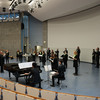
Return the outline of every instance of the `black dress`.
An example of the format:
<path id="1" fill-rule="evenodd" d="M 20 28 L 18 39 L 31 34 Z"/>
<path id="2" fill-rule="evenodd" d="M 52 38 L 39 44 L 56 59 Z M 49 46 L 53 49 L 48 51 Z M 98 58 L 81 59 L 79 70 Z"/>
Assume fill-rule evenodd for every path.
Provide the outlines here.
<path id="1" fill-rule="evenodd" d="M 76 54 L 74 57 L 73 63 L 73 67 L 75 67 L 75 73 L 73 74 L 78 75 L 78 56 Z"/>

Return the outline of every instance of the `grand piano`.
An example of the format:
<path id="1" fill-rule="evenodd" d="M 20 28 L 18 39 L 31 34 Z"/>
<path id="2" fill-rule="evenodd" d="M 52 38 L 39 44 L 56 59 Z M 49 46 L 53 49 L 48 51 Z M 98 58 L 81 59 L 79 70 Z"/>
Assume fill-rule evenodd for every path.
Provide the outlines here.
<path id="1" fill-rule="evenodd" d="M 19 64 L 17 63 L 10 63 L 8 64 L 4 64 L 4 70 L 5 70 L 9 72 L 9 78 L 11 78 L 11 73 L 15 76 L 16 80 L 16 82 L 18 82 L 18 78 L 21 77 L 25 77 L 25 80 L 27 84 L 27 76 L 29 75 L 25 75 L 25 73 L 29 73 L 31 71 L 31 67 L 26 66 L 28 67 L 26 68 L 19 68 Z M 36 66 L 38 67 L 40 72 L 42 72 L 40 68 L 40 66 Z"/>

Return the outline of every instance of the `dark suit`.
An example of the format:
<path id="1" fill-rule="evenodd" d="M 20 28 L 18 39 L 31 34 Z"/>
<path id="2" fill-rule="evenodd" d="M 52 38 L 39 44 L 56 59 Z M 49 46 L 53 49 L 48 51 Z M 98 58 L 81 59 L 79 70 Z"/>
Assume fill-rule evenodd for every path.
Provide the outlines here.
<path id="1" fill-rule="evenodd" d="M 75 50 L 77 51 L 77 60 L 79 63 L 80 65 L 80 53 L 81 53 L 80 49 Z"/>
<path id="2" fill-rule="evenodd" d="M 92 64 L 95 64 L 95 54 L 96 56 L 95 50 L 92 54 Z"/>
<path id="3" fill-rule="evenodd" d="M 23 52 L 19 52 L 19 61 L 22 62 L 23 56 Z"/>
<path id="4" fill-rule="evenodd" d="M 57 70 L 58 68 L 58 58 L 54 58 L 52 64 L 52 70 Z"/>
<path id="5" fill-rule="evenodd" d="M 68 55 L 66 54 L 61 57 L 63 57 L 63 61 L 66 68 L 67 68 L 67 67 Z"/>
<path id="6" fill-rule="evenodd" d="M 43 54 L 42 57 L 42 64 L 44 68 L 44 66 L 46 61 L 45 54 Z"/>
<path id="7" fill-rule="evenodd" d="M 55 51 L 58 59 L 59 57 L 59 51 L 57 51 L 59 50 Z"/>
<path id="8" fill-rule="evenodd" d="M 6 63 L 9 63 L 9 52 L 6 52 Z"/>
<path id="9" fill-rule="evenodd" d="M 0 54 L 0 60 L 1 72 L 5 71 L 3 69 L 4 62 L 4 58 L 3 55 Z"/>
<path id="10" fill-rule="evenodd" d="M 33 85 L 39 83 L 39 87 L 41 87 L 41 81 L 40 74 L 38 68 L 32 68 L 30 74 L 31 78 L 30 76 L 30 84 Z"/>
<path id="11" fill-rule="evenodd" d="M 75 75 L 78 75 L 78 56 L 76 54 L 74 57 L 75 59 L 73 61 L 73 67 L 75 67 Z"/>
<path id="12" fill-rule="evenodd" d="M 47 50 L 47 61 L 50 57 L 50 50 Z"/>
<path id="13" fill-rule="evenodd" d="M 52 85 L 54 86 L 55 85 L 54 80 L 56 78 L 58 78 L 58 84 L 59 82 L 59 78 L 64 78 L 65 76 L 64 77 L 65 66 L 61 64 L 62 65 L 58 66 L 58 73 L 60 74 L 54 75 L 52 77 Z"/>
<path id="14" fill-rule="evenodd" d="M 96 54 L 96 67 L 99 68 L 99 60 L 100 52 L 98 51 L 94 54 Z"/>
<path id="15" fill-rule="evenodd" d="M 34 62 L 36 58 L 36 54 L 34 53 L 33 52 L 32 57 L 32 58 Z"/>
<path id="16" fill-rule="evenodd" d="M 39 57 L 39 61 L 41 62 L 42 61 L 42 57 Z M 39 52 L 39 55 L 42 55 L 42 52 Z"/>

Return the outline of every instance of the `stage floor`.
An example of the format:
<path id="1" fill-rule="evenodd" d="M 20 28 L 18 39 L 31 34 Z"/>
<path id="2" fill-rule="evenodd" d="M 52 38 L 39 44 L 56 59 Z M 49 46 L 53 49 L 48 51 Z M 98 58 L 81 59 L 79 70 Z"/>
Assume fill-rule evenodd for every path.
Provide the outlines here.
<path id="1" fill-rule="evenodd" d="M 65 79 L 62 83 L 62 87 L 61 91 L 58 85 L 57 87 L 56 81 L 57 83 L 57 80 L 55 80 L 55 87 L 51 87 L 50 84 L 51 84 L 51 80 L 49 79 L 49 81 L 45 81 L 48 80 L 48 77 L 47 72 L 45 72 L 44 68 L 41 66 L 42 72 L 40 75 L 41 75 L 41 77 L 43 80 L 41 84 L 42 88 L 48 90 L 60 92 L 74 94 L 80 95 L 84 95 L 93 96 L 100 97 L 100 68 L 95 68 L 95 66 L 91 64 L 87 63 L 85 63 L 81 62 L 79 68 L 78 67 L 79 71 L 79 75 L 77 76 L 75 76 L 73 75 L 74 71 L 73 63 L 72 61 L 68 61 L 68 67 L 65 73 L 66 81 Z M 2 77 L 11 81 L 14 81 L 15 83 L 15 78 L 11 73 L 11 77 L 13 78 L 9 79 L 8 74 L 7 70 L 6 72 L 5 70 L 4 73 L 0 73 L 0 77 Z M 19 83 L 21 84 L 25 84 L 25 79 L 22 77 L 19 78 Z M 17 62 L 16 59 L 14 59 L 9 61 L 11 62 L 9 63 L 13 63 Z M 40 64 L 42 63 L 39 63 L 38 59 L 37 61 L 38 65 L 42 65 Z M 50 64 L 49 60 L 47 63 Z M 67 88 L 64 86 L 67 85 Z"/>

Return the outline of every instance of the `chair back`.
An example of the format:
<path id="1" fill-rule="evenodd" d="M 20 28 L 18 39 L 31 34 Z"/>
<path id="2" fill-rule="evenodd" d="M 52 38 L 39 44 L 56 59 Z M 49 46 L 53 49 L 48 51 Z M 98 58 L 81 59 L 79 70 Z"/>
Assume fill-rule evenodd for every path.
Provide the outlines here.
<path id="1" fill-rule="evenodd" d="M 39 97 L 39 89 L 31 87 L 27 87 L 27 94 L 31 96 Z"/>
<path id="2" fill-rule="evenodd" d="M 17 83 L 15 84 L 16 92 L 17 92 L 21 93 L 26 94 L 26 87 L 27 86 L 23 85 Z"/>
<path id="3" fill-rule="evenodd" d="M 6 88 L 13 91 L 15 90 L 15 83 L 10 81 L 6 81 Z"/>
<path id="4" fill-rule="evenodd" d="M 58 100 L 74 100 L 74 95 L 70 94 L 62 93 L 58 93 Z"/>
<path id="5" fill-rule="evenodd" d="M 34 98 L 26 95 L 21 94 L 17 94 L 17 100 L 34 100 Z"/>
<path id="6" fill-rule="evenodd" d="M 3 96 L 3 100 L 16 100 L 16 93 L 6 89 L 3 89 L 3 94 L 2 92 Z"/>
<path id="7" fill-rule="evenodd" d="M 5 88 L 6 82 L 6 80 L 2 78 L 0 78 L 0 86 Z"/>
<path id="8" fill-rule="evenodd" d="M 83 96 L 77 96 L 77 100 L 95 100 L 97 98 L 93 97 Z"/>
<path id="9" fill-rule="evenodd" d="M 46 90 L 42 90 L 41 88 L 41 98 L 48 100 L 55 100 L 56 96 L 56 93 L 51 91 Z"/>

